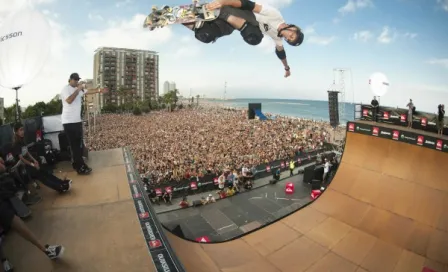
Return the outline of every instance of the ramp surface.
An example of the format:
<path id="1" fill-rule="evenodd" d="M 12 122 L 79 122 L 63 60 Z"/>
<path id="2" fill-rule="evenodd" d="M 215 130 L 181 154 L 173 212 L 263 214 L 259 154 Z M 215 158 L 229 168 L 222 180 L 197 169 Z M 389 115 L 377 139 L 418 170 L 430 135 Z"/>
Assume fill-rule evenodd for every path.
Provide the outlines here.
<path id="1" fill-rule="evenodd" d="M 323 271 L 344 272 L 356 271 L 385 272 L 420 272 L 425 267 L 438 272 L 448 271 L 448 182 L 446 171 L 448 164 L 448 156 L 444 153 L 390 140 L 352 133 L 348 133 L 346 148 L 338 171 L 332 183 L 324 194 L 312 204 L 269 226 L 233 241 L 216 244 L 202 244 L 186 241 L 166 231 L 171 245 L 188 271 L 197 272 L 278 271 L 290 272 L 311 271 L 319 272 Z"/>
<path id="2" fill-rule="evenodd" d="M 42 202 L 31 207 L 34 215 L 26 222 L 28 226 L 43 243 L 56 243 L 64 245 L 66 250 L 62 259 L 55 261 L 51 261 L 42 253 L 15 233 L 8 233 L 3 246 L 5 254 L 15 266 L 15 271 L 27 272 L 36 271 L 40 272 L 59 271 L 81 271 L 85 272 L 98 271 L 156 271 L 149 255 L 135 211 L 134 203 L 130 195 L 125 166 L 124 166 L 122 149 L 115 149 L 90 153 L 88 163 L 94 170 L 90 176 L 79 176 L 72 171 L 68 173 L 68 178 L 73 179 L 73 188 L 68 194 L 59 194 L 44 187 L 38 192 L 43 198 Z"/>

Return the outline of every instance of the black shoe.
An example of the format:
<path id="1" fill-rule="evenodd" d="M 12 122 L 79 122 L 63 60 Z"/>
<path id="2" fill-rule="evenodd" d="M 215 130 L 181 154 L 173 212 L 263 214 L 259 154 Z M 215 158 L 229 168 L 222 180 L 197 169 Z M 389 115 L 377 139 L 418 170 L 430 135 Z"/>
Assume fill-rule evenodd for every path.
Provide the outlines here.
<path id="1" fill-rule="evenodd" d="M 87 175 L 91 173 L 92 169 L 87 168 L 86 166 L 82 166 L 77 172 L 78 174 L 83 175 Z"/>
<path id="2" fill-rule="evenodd" d="M 63 187 L 58 191 L 61 193 L 65 193 L 69 191 L 70 191 L 72 183 L 72 180 L 64 180 L 64 184 L 60 187 Z"/>
<path id="3" fill-rule="evenodd" d="M 25 194 L 22 200 L 24 204 L 28 206 L 37 204 L 42 201 L 42 197 L 36 194 Z"/>

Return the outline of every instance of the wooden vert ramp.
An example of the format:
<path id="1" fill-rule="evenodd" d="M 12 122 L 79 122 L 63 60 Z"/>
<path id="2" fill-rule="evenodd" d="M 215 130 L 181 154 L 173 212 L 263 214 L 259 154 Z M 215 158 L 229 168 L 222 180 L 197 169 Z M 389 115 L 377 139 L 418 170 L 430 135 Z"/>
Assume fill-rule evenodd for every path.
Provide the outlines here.
<path id="1" fill-rule="evenodd" d="M 323 272 L 328 271 L 339 272 L 362 271 L 379 272 L 448 271 L 448 180 L 446 172 L 448 165 L 448 154 L 408 144 L 348 132 L 346 148 L 338 171 L 332 183 L 327 190 L 317 201 L 285 218 L 262 229 L 232 241 L 215 244 L 201 244 L 187 241 L 165 231 L 171 245 L 188 272 L 212 272 L 216 271 L 229 272 L 265 272 L 278 271 L 291 272 L 310 271 Z"/>

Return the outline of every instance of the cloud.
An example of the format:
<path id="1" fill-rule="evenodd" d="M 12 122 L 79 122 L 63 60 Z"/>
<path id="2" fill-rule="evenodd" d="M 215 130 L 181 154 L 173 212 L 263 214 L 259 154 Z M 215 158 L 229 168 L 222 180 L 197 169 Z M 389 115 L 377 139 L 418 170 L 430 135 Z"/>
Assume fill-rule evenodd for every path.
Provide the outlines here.
<path id="1" fill-rule="evenodd" d="M 201 44 L 199 43 L 191 37 L 189 36 L 184 36 L 179 40 L 177 49 L 172 53 L 172 57 L 175 59 L 181 59 L 190 58 L 198 56 L 200 52 Z"/>
<path id="2" fill-rule="evenodd" d="M 427 61 L 427 63 L 431 64 L 432 65 L 438 65 L 448 69 L 448 58 L 444 58 L 438 59 L 434 58 L 432 59 Z"/>
<path id="3" fill-rule="evenodd" d="M 320 45 L 322 45 L 324 46 L 329 44 L 333 42 L 336 38 L 335 36 L 325 36 L 319 35 L 316 31 L 315 27 L 313 25 L 309 25 L 311 26 L 308 26 L 303 29 L 303 33 L 304 33 L 308 43 Z"/>
<path id="4" fill-rule="evenodd" d="M 317 36 L 312 36 L 308 38 L 307 42 L 313 44 L 321 45 L 325 46 L 328 45 L 333 42 L 336 38 L 335 36 L 319 36 L 315 35 Z"/>
<path id="5" fill-rule="evenodd" d="M 358 10 L 367 8 L 372 7 L 373 7 L 373 4 L 371 0 L 348 0 L 346 4 L 340 8 L 338 10 L 339 13 L 344 14 L 353 13 Z"/>
<path id="6" fill-rule="evenodd" d="M 89 19 L 93 21 L 104 21 L 104 19 L 101 15 L 93 13 L 89 13 L 88 16 Z"/>
<path id="7" fill-rule="evenodd" d="M 131 4 L 132 1 L 130 0 L 125 0 L 123 1 L 118 2 L 114 5 L 118 8 L 120 8 L 128 5 Z"/>
<path id="8" fill-rule="evenodd" d="M 407 32 L 402 35 L 406 38 L 412 39 L 415 39 L 418 35 L 417 33 L 413 33 Z"/>
<path id="9" fill-rule="evenodd" d="M 373 38 L 373 33 L 371 31 L 365 30 L 363 31 L 362 31 L 354 33 L 353 38 L 355 40 L 363 42 L 366 42 Z"/>
<path id="10" fill-rule="evenodd" d="M 292 0 L 258 0 L 257 3 L 262 4 L 267 4 L 274 7 L 279 8 L 283 8 L 288 6 L 294 1 Z"/>
<path id="11" fill-rule="evenodd" d="M 443 10 L 447 11 L 448 13 L 448 0 L 437 0 L 437 2 Z"/>
<path id="12" fill-rule="evenodd" d="M 400 32 L 395 29 L 388 26 L 384 26 L 377 36 L 377 42 L 384 44 L 388 44 L 391 43 L 397 39 L 398 38 L 414 40 L 418 35 L 417 33 L 409 32 Z M 353 39 L 362 42 L 367 42 L 371 40 L 376 34 L 372 31 L 368 30 L 362 30 L 364 31 L 360 31 L 353 34 Z"/>
<path id="13" fill-rule="evenodd" d="M 391 29 L 387 26 L 385 26 L 380 34 L 377 39 L 378 42 L 384 44 L 388 44 L 392 42 L 395 38 L 395 34 L 393 34 Z"/>
<path id="14" fill-rule="evenodd" d="M 87 52 L 92 53 L 99 47 L 107 46 L 108 47 L 116 47 L 136 49 L 152 50 L 156 47 L 161 45 L 168 41 L 172 36 L 172 29 L 168 27 L 151 31 L 142 27 L 146 15 L 140 14 L 135 14 L 130 20 L 112 21 L 108 22 L 109 27 L 103 30 L 91 30 L 84 33 L 81 44 Z"/>

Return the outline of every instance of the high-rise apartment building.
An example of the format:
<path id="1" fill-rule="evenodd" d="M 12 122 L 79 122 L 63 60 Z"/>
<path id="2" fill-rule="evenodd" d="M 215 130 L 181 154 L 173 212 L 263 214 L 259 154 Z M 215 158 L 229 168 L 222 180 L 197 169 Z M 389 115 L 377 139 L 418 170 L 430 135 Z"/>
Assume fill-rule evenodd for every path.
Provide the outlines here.
<path id="1" fill-rule="evenodd" d="M 159 65 L 159 58 L 158 53 L 153 51 L 119 48 L 101 47 L 96 50 L 94 56 L 93 87 L 107 88 L 108 92 L 101 92 L 99 95 L 99 106 L 102 108 L 109 103 L 113 104 L 120 105 L 134 99 L 138 99 L 142 100 L 149 99 L 157 99 L 159 87 L 159 75 L 158 71 Z"/>
<path id="2" fill-rule="evenodd" d="M 0 97 L 0 118 L 3 122 L 4 120 L 4 98 Z"/>

